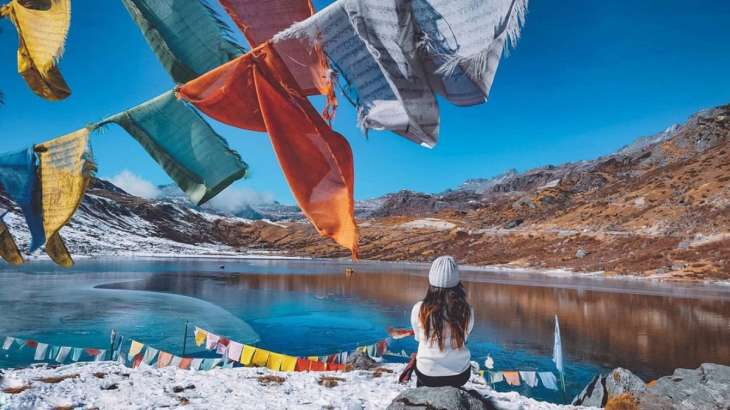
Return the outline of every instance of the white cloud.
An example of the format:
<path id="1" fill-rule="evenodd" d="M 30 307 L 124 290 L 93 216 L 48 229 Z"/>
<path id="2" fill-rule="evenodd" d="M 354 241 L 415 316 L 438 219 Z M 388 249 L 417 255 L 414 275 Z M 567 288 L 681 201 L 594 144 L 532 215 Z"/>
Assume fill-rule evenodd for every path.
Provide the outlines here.
<path id="1" fill-rule="evenodd" d="M 205 206 L 215 209 L 222 212 L 234 214 L 243 210 L 252 205 L 269 204 L 274 202 L 273 195 L 268 193 L 260 193 L 247 188 L 228 187 L 208 202 Z"/>
<path id="2" fill-rule="evenodd" d="M 161 193 L 158 187 L 150 182 L 125 169 L 121 172 L 109 180 L 113 184 L 130 194 L 147 199 L 155 199 L 160 196 Z"/>

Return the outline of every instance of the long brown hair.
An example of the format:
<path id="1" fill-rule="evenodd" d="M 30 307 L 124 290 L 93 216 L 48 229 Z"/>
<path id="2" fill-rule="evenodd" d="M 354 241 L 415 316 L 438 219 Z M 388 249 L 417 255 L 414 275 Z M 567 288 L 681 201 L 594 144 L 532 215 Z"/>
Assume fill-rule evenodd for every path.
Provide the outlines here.
<path id="1" fill-rule="evenodd" d="M 466 294 L 461 282 L 457 286 L 450 288 L 443 288 L 430 286 L 422 303 L 419 314 L 419 319 L 425 333 L 426 338 L 432 343 L 437 342 L 440 350 L 444 351 L 444 333 L 445 323 L 449 325 L 452 348 L 457 349 L 464 346 L 466 338 L 466 333 L 471 314 L 471 307 L 466 300 Z"/>

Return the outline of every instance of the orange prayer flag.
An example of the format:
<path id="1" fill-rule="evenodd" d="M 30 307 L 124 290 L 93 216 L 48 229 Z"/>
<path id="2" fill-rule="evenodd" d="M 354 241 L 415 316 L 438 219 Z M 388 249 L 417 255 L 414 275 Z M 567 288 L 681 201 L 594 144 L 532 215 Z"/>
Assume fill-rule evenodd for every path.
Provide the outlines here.
<path id="1" fill-rule="evenodd" d="M 358 231 L 354 217 L 354 173 L 352 152 L 346 139 L 329 127 L 306 98 L 278 54 L 268 42 L 248 53 L 203 75 L 179 88 L 178 95 L 208 115 L 224 123 L 248 130 L 267 131 L 280 164 L 299 206 L 321 235 L 331 237 L 339 244 L 351 250 L 353 258 L 357 258 Z"/>
<path id="2" fill-rule="evenodd" d="M 294 23 L 304 20 L 314 14 L 315 10 L 310 0 L 220 0 L 221 4 L 237 25 L 253 48 L 271 39 L 276 34 L 288 28 Z M 328 63 L 321 49 L 312 47 L 298 39 L 293 38 L 280 41 L 275 44 L 276 49 L 305 95 L 324 94 L 334 98 Z"/>

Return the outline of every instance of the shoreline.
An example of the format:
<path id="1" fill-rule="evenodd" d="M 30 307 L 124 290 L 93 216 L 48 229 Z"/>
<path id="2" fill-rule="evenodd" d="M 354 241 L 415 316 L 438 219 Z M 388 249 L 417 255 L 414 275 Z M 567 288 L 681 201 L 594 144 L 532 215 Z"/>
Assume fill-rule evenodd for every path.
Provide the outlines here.
<path id="1" fill-rule="evenodd" d="M 145 366 L 134 370 L 113 362 L 90 362 L 62 366 L 55 368 L 40 365 L 14 370 L 3 369 L 0 399 L 0 407 L 45 409 L 60 408 L 152 408 L 184 406 L 188 408 L 295 409 L 327 408 L 348 409 L 385 409 L 400 392 L 415 386 L 415 379 L 407 385 L 398 384 L 397 379 L 404 365 L 386 364 L 372 371 L 358 370 L 342 373 L 329 372 L 315 373 L 288 373 L 276 372 L 263 368 L 219 368 L 208 371 L 183 370 L 169 367 L 160 369 Z M 476 376 L 472 376 L 472 380 L 465 386 L 491 398 L 500 409 L 516 410 L 521 409 L 581 409 L 588 408 L 537 401 L 514 392 L 503 393 L 495 392 Z M 323 378 L 335 381 L 328 383 L 319 381 Z"/>

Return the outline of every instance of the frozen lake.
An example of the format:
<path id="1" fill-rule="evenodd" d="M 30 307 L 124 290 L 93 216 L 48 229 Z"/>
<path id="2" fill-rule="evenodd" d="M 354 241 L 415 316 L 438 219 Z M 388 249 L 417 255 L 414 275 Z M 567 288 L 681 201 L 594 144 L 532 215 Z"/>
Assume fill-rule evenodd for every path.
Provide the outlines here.
<path id="1" fill-rule="evenodd" d="M 109 344 L 109 332 L 113 328 L 124 335 L 177 354 L 182 354 L 185 323 L 275 351 L 296 355 L 327 354 L 382 340 L 388 326 L 408 326 L 410 308 L 425 292 L 427 266 L 415 264 L 359 263 L 302 260 L 116 259 L 80 259 L 72 270 L 63 270 L 46 261 L 34 261 L 18 268 L 2 266 L 3 282 L 0 292 L 0 335 L 35 339 L 52 344 L 104 348 Z M 569 397 L 581 389 L 596 372 L 620 366 L 631 369 L 647 380 L 671 373 L 677 367 L 695 368 L 703 362 L 730 363 L 730 287 L 662 284 L 619 279 L 605 279 L 480 271 L 467 271 L 463 276 L 469 299 L 475 308 L 476 326 L 469 343 L 474 359 L 480 362 L 491 352 L 497 370 L 552 370 L 553 315 L 560 315 Z M 522 387 L 521 394 L 556 402 L 564 400 L 559 393 Z M 0 367 L 27 365 L 30 356 L 1 353 Z M 412 351 L 416 346 L 411 340 L 398 342 L 394 349 Z M 343 273 L 351 265 L 357 272 L 348 279 Z M 186 353 L 197 352 L 189 338 Z"/>

